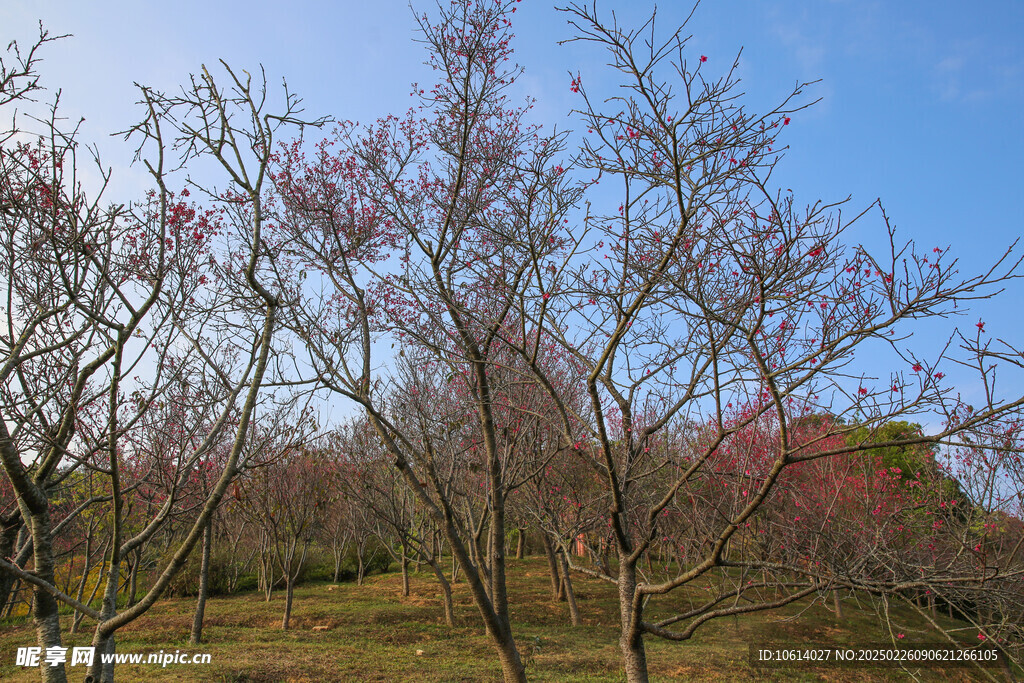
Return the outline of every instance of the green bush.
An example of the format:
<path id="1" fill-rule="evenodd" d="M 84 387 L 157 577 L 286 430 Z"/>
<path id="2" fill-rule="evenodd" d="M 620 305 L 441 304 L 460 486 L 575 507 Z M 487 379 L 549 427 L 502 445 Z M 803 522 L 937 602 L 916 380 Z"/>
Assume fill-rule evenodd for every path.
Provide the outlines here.
<path id="1" fill-rule="evenodd" d="M 296 580 L 296 584 L 300 585 L 304 583 L 320 581 L 327 582 L 331 581 L 333 577 L 333 559 L 330 553 L 314 545 L 309 550 L 305 561 Z"/>
<path id="2" fill-rule="evenodd" d="M 296 585 L 312 582 L 331 582 L 334 578 L 334 558 L 329 550 L 313 545 L 310 549 L 296 579 Z M 194 596 L 198 594 L 202 552 L 198 545 L 191 554 L 182 569 L 169 584 L 166 595 L 170 597 Z M 211 554 L 209 596 L 226 595 L 237 559 L 226 548 L 220 549 L 215 545 Z M 377 540 L 370 540 L 364 551 L 365 575 L 388 572 L 391 564 L 391 558 L 386 549 Z M 358 561 L 355 543 L 346 548 L 337 580 L 346 582 L 357 580 Z M 252 566 L 240 575 L 237 582 L 236 592 L 240 593 L 258 590 L 257 562 L 259 558 L 255 558 Z M 155 572 L 163 571 L 175 551 L 173 547 L 152 566 L 150 581 L 155 580 Z M 144 585 L 140 576 L 140 591 Z M 275 572 L 280 571 L 275 563 Z M 278 585 L 283 587 L 283 580 Z"/>
<path id="3" fill-rule="evenodd" d="M 198 595 L 202 553 L 201 545 L 197 545 L 182 568 L 169 584 L 165 595 L 175 597 L 194 596 Z M 208 595 L 212 596 L 228 594 L 229 580 L 233 574 L 236 558 L 230 553 L 228 548 L 218 549 L 215 545 L 211 552 Z M 257 576 L 252 571 L 241 574 L 236 591 L 255 590 L 257 583 Z M 155 571 L 163 571 L 177 548 L 173 547 L 158 561 Z"/>
<path id="4" fill-rule="evenodd" d="M 364 570 L 366 576 L 376 573 L 386 573 L 390 570 L 391 558 L 386 548 L 375 539 L 368 542 L 364 551 Z M 347 548 L 341 563 L 338 580 L 343 582 L 356 581 L 358 572 L 358 563 L 357 548 L 356 544 L 350 544 Z M 329 553 L 327 558 L 328 562 L 326 580 L 333 580 L 333 558 Z"/>

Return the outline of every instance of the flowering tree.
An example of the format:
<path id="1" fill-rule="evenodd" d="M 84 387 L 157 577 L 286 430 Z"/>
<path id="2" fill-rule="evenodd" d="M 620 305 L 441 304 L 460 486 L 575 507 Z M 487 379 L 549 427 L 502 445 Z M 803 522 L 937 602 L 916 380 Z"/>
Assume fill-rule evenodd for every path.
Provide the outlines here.
<path id="1" fill-rule="evenodd" d="M 1019 273 L 1009 252 L 984 273 L 963 277 L 940 246 L 923 252 L 899 241 L 879 207 L 854 217 L 863 224 L 877 217 L 890 245 L 881 255 L 846 241 L 851 223 L 835 205 L 803 208 L 769 182 L 783 148 L 782 134 L 804 106 L 801 85 L 777 106 L 759 114 L 741 106 L 734 67 L 713 78 L 706 57 L 689 54 L 681 29 L 659 44 L 652 23 L 631 31 L 581 5 L 566 9 L 579 40 L 605 48 L 624 88 L 609 100 L 588 90 L 583 73 L 570 77 L 584 127 L 572 163 L 561 160 L 570 139 L 529 125 L 529 107 L 510 107 L 506 94 L 520 72 L 509 64 L 513 1 L 454 2 L 420 24 L 439 83 L 414 90 L 419 106 L 364 128 L 344 123 L 308 156 L 302 141 L 275 149 L 279 126 L 300 123 L 290 94 L 280 115 L 265 112 L 266 90 L 226 68 L 226 89 L 206 70 L 177 96 L 142 90 L 146 118 L 132 130 L 156 189 L 136 205 L 107 207 L 78 186 L 75 132 L 62 130 L 55 111 L 39 137 L 13 126 L 0 132 L 0 212 L 6 328 L 0 339 L 0 460 L 15 503 L 2 512 L 5 592 L 15 578 L 34 586 L 33 616 L 41 646 L 60 646 L 59 600 L 98 621 L 93 645 L 110 653 L 116 630 L 149 610 L 186 559 L 254 447 L 252 420 L 261 386 L 275 373 L 274 335 L 282 325 L 303 344 L 302 380 L 355 402 L 366 418 L 339 471 L 401 541 L 440 572 L 434 534 L 441 535 L 460 567 L 509 681 L 526 677 L 512 629 L 504 575 L 509 502 L 523 507 L 555 544 L 551 556 L 571 599 L 569 565 L 615 584 L 619 596 L 622 656 L 629 681 L 647 680 L 645 636 L 685 641 L 711 620 L 852 589 L 912 603 L 936 595 L 996 643 L 1020 636 L 1020 397 L 1002 398 L 991 389 L 992 365 L 1024 367 L 1016 349 L 990 349 L 983 328 L 932 358 L 921 356 L 906 335 L 916 320 L 949 316 Z M 315 480 L 308 451 L 283 449 L 280 476 L 270 481 L 256 468 L 235 501 L 259 507 L 273 544 L 290 588 L 325 501 L 304 487 Z M 56 585 L 55 553 L 65 549 L 57 532 L 94 517 L 101 510 L 107 554 L 102 609 L 94 610 Z M 120 578 L 127 559 L 173 522 L 184 529 L 170 560 L 141 600 L 119 611 Z M 176 166 L 210 158 L 229 180 L 228 189 L 200 188 L 213 211 L 168 188 Z M 36 47 L 0 66 L 0 106 L 17 103 L 36 89 L 33 66 Z M 988 394 L 973 408 L 960 401 L 939 367 L 950 359 L 973 365 Z M 658 618 L 659 597 L 696 582 L 714 587 L 705 603 Z M 895 369 L 884 382 L 854 370 L 865 353 L 889 356 Z M 933 433 L 895 427 L 923 418 L 945 420 Z M 80 500 L 56 492 L 88 479 L 88 495 Z M 43 667 L 44 678 L 63 681 L 63 667 Z M 391 479 L 377 469 L 386 456 L 397 467 Z M 114 673 L 97 662 L 92 675 L 109 681 Z"/>
<path id="2" fill-rule="evenodd" d="M 605 48 L 627 94 L 602 102 L 592 98 L 578 74 L 572 80 L 587 131 L 577 167 L 620 191 L 607 213 L 589 212 L 579 229 L 564 238 L 574 245 L 563 262 L 535 281 L 534 307 L 523 306 L 518 314 L 572 355 L 583 368 L 578 385 L 591 398 L 585 412 L 563 426 L 565 440 L 583 445 L 580 458 L 600 474 L 618 563 L 613 572 L 596 571 L 619 587 L 622 650 L 628 680 L 647 680 L 644 635 L 684 641 L 715 617 L 774 608 L 812 595 L 833 578 L 820 572 L 806 539 L 796 549 L 768 530 L 773 552 L 750 555 L 745 530 L 770 521 L 773 506 L 782 512 L 786 488 L 802 506 L 800 464 L 877 449 L 954 440 L 966 422 L 931 435 L 911 434 L 886 442 L 846 437 L 852 432 L 927 412 L 950 415 L 959 405 L 933 362 L 916 356 L 901 331 L 909 321 L 950 315 L 962 301 L 991 295 L 1002 281 L 1016 275 L 1016 262 L 1006 256 L 981 275 L 960 278 L 941 248 L 922 254 L 911 244 L 900 246 L 885 220 L 892 247 L 882 257 L 843 243 L 849 222 L 835 208 L 817 203 L 801 211 L 791 194 L 773 191 L 768 182 L 782 149 L 779 137 L 800 109 L 801 85 L 776 108 L 756 114 L 739 104 L 734 67 L 719 79 L 709 78 L 706 57 L 689 54 L 681 28 L 660 44 L 651 43 L 653 21 L 636 31 L 603 21 L 592 8 L 574 4 L 567 10 L 580 40 Z M 651 600 L 695 581 L 781 570 L 789 575 L 735 585 L 695 609 L 653 622 L 644 618 Z M 642 564 L 665 540 L 668 522 L 691 525 L 700 540 L 666 576 L 652 575 Z M 851 377 L 848 367 L 866 349 L 887 349 L 906 366 L 885 383 Z M 847 585 L 890 595 L 922 584 L 920 579 L 845 574 Z M 1022 399 L 999 402 L 994 397 L 967 420 L 971 425 L 993 424 L 1017 413 Z M 903 494 L 903 484 L 887 480 L 871 489 L 889 505 Z M 809 413 L 830 413 L 821 430 L 807 430 Z M 967 360 L 985 356 L 979 344 L 965 344 Z M 555 387 L 539 365 L 532 365 L 542 386 Z M 658 80 L 662 66 L 675 74 L 673 82 Z M 758 592 L 769 585 L 779 590 L 772 598 Z M 609 203 L 603 193 L 592 206 Z"/>
<path id="3" fill-rule="evenodd" d="M 4 129 L 0 171 L 3 268 L 0 279 L 6 291 L 0 367 L 0 461 L 17 498 L 18 515 L 5 521 L 24 525 L 31 540 L 13 558 L 0 561 L 4 573 L 34 585 L 33 615 L 41 647 L 60 647 L 59 600 L 97 621 L 93 644 L 101 652 L 113 652 L 115 631 L 148 611 L 180 569 L 236 474 L 249 423 L 270 362 L 279 298 L 263 284 L 262 191 L 275 130 L 285 123 L 295 123 L 296 101 L 288 94 L 283 115 L 265 113 L 251 83 L 225 70 L 233 90 L 222 90 L 207 71 L 177 98 L 142 89 L 145 118 L 129 132 L 140 142 L 139 154 L 156 188 L 136 204 L 104 206 L 100 195 L 89 198 L 79 184 L 80 163 L 75 130 L 63 130 L 55 105 L 41 130 Z M 102 476 L 101 493 L 68 513 L 77 514 L 94 502 L 108 501 L 106 577 L 101 610 L 95 610 L 56 588 L 53 553 L 55 533 L 67 526 L 51 519 L 53 490 L 85 467 Z M 217 444 L 230 444 L 207 495 L 194 505 L 187 532 L 151 588 L 134 605 L 117 609 L 122 564 L 180 509 L 181 496 Z M 209 213 L 190 203 L 187 190 L 174 194 L 168 188 L 174 167 L 169 155 L 175 145 L 182 151 L 181 165 L 205 154 L 219 162 L 234 188 L 216 196 L 222 210 Z M 140 467 L 138 438 L 155 406 L 182 406 L 176 454 Z M 34 54 L 49 39 L 45 32 L 27 53 L 14 52 L 15 62 L 0 64 L 0 104 L 16 105 L 35 90 Z M 156 482 L 168 493 L 146 520 L 130 520 L 128 500 L 136 489 Z M 91 674 L 95 680 L 112 680 L 113 667 L 96 658 Z M 212 390 L 197 399 L 170 391 L 185 383 Z M 65 681 L 64 666 L 41 667 L 44 680 Z M 237 115 L 247 116 L 248 126 L 234 124 Z M 22 568 L 30 553 L 33 571 Z M 103 182 L 110 178 L 98 163 Z"/>
<path id="4" fill-rule="evenodd" d="M 327 531 L 335 554 L 335 578 L 336 582 L 345 545 L 350 542 L 355 549 L 357 560 L 357 584 L 362 585 L 365 574 L 365 552 L 371 541 L 377 539 L 390 556 L 399 563 L 402 576 L 402 594 L 407 597 L 410 593 L 408 568 L 410 556 L 422 542 L 415 530 L 413 496 L 399 479 L 374 434 L 371 426 L 364 420 L 356 420 L 341 427 L 329 436 L 333 482 L 339 502 L 334 513 L 333 528 Z"/>
<path id="5" fill-rule="evenodd" d="M 495 370 L 503 365 L 501 334 L 516 334 L 525 345 L 530 334 L 509 316 L 517 298 L 523 295 L 533 272 L 555 247 L 550 238 L 576 193 L 562 185 L 557 157 L 562 147 L 562 136 L 543 136 L 526 122 L 527 108 L 510 107 L 505 96 L 519 70 L 509 65 L 510 18 L 515 2 L 503 1 L 471 5 L 460 2 L 441 8 L 436 22 L 423 17 L 419 24 L 439 81 L 434 87 L 414 89 L 421 105 L 403 117 L 389 117 L 364 130 L 345 124 L 309 163 L 294 150 L 286 150 L 276 181 L 281 200 L 284 250 L 293 254 L 294 273 L 317 273 L 316 282 L 295 293 L 293 329 L 307 342 L 311 364 L 323 385 L 361 405 L 424 511 L 437 524 L 461 566 L 508 680 L 523 680 L 524 669 L 512 635 L 505 585 L 505 502 L 513 482 L 510 466 L 514 456 L 495 410 Z M 447 438 L 436 406 L 429 406 L 426 420 L 403 421 L 403 413 L 390 409 L 396 388 L 408 393 L 410 382 L 389 382 L 375 371 L 375 339 L 385 333 L 419 366 L 431 365 L 432 378 L 418 377 L 421 391 L 453 391 L 469 410 L 452 418 L 464 426 L 460 435 Z M 472 439 L 485 513 L 464 526 L 434 464 L 434 456 L 451 448 L 458 438 Z"/>
<path id="6" fill-rule="evenodd" d="M 263 530 L 269 540 L 269 548 L 285 582 L 285 602 L 281 628 L 287 630 L 290 624 L 295 582 L 304 564 L 311 543 L 327 508 L 331 503 L 330 488 L 325 485 L 323 461 L 316 451 L 299 446 L 287 445 L 266 464 L 249 474 L 246 478 L 240 498 L 249 515 Z"/>
<path id="7" fill-rule="evenodd" d="M 936 550 L 930 543 L 927 549 L 933 553 L 941 552 L 947 565 L 973 580 L 941 582 L 929 587 L 929 596 L 935 596 L 970 624 L 969 634 L 1000 648 L 1011 662 L 1019 664 L 1024 658 L 1021 648 L 1021 617 L 1024 612 L 1024 588 L 1019 577 L 1023 567 L 1024 532 L 1024 482 L 1021 465 L 1021 424 L 1019 420 L 1010 420 L 997 424 L 986 424 L 965 431 L 949 450 L 942 469 L 958 483 L 957 495 L 940 503 L 943 509 L 935 511 L 941 526 L 943 543 Z M 976 412 L 965 407 L 950 419 L 954 425 L 970 422 Z M 950 638 L 958 634 L 931 621 L 936 628 Z M 934 597 L 929 597 L 929 602 L 934 612 Z"/>
<path id="8" fill-rule="evenodd" d="M 50 491 L 97 451 L 94 447 L 74 441 L 82 419 L 102 415 L 103 372 L 124 340 L 116 338 L 115 325 L 123 325 L 130 335 L 153 304 L 153 290 L 142 293 L 143 304 L 115 321 L 114 314 L 120 291 L 104 278 L 109 275 L 117 286 L 126 273 L 124 259 L 106 244 L 125 233 L 115 214 L 85 196 L 77 186 L 74 133 L 60 131 L 55 104 L 49 120 L 41 125 L 54 134 L 33 136 L 14 121 L 0 133 L 3 144 L 0 159 L 0 212 L 5 298 L 0 381 L 3 418 L 0 428 L 0 460 L 18 504 L 4 519 L 8 530 L 23 526 L 31 539 L 4 561 L 5 574 L 32 582 L 22 568 L 31 557 L 35 577 L 33 615 L 41 647 L 61 645 L 56 598 L 38 584 L 55 587 Z M 33 58 L 49 37 L 45 33 L 16 65 L 0 64 L 4 109 L 18 105 L 38 87 Z M 62 670 L 51 673 L 56 680 L 64 680 Z M 13 43 L 9 50 L 21 56 Z"/>
<path id="9" fill-rule="evenodd" d="M 964 429 L 996 423 L 1019 408 L 1022 400 L 990 403 L 934 435 L 914 433 L 879 442 L 877 427 L 923 413 L 954 414 L 958 405 L 934 360 L 917 357 L 904 336 L 904 325 L 923 318 L 948 316 L 970 299 L 988 296 L 1017 269 L 1009 254 L 981 275 L 961 278 L 942 248 L 922 253 L 912 244 L 901 245 L 879 209 L 892 248 L 881 256 L 845 242 L 848 226 L 876 215 L 869 210 L 848 221 L 838 207 L 816 203 L 805 209 L 768 182 L 784 148 L 779 136 L 806 105 L 800 85 L 776 107 L 757 114 L 741 106 L 734 67 L 712 79 L 705 56 L 689 55 L 681 28 L 661 44 L 652 43 L 653 22 L 631 31 L 579 4 L 566 10 L 580 40 L 605 48 L 624 88 L 608 101 L 590 94 L 580 73 L 570 79 L 586 132 L 572 166 L 558 159 L 568 139 L 541 135 L 503 95 L 519 72 L 507 66 L 513 2 L 454 3 L 420 24 L 440 83 L 415 90 L 420 107 L 363 129 L 347 123 L 307 161 L 300 144 L 285 148 L 275 177 L 291 328 L 306 342 L 310 364 L 320 384 L 360 405 L 425 513 L 434 518 L 462 567 L 510 681 L 524 676 L 511 631 L 504 582 L 505 508 L 512 491 L 529 480 L 552 492 L 540 474 L 551 457 L 575 458 L 596 476 L 598 512 L 552 508 L 539 514 L 567 545 L 580 529 L 602 527 L 615 561 L 576 566 L 615 583 L 620 596 L 621 648 L 629 680 L 646 680 L 645 634 L 682 641 L 713 617 L 778 607 L 839 586 L 840 556 L 820 572 L 808 536 L 782 538 L 771 532 L 800 504 L 826 505 L 828 489 L 801 493 L 817 467 L 837 486 L 853 477 L 864 482 L 863 500 L 918 500 L 903 477 L 871 478 L 874 461 L 851 457 L 860 452 L 949 441 Z M 697 580 L 733 577 L 738 570 L 763 579 L 729 587 L 703 607 L 656 623 L 644 619 L 647 602 Z M 888 350 L 902 367 L 886 382 L 853 376 L 848 367 L 865 351 Z M 842 585 L 894 595 L 914 587 L 894 575 L 870 578 L 846 568 Z M 681 560 L 655 577 L 652 560 L 682 546 Z M 543 439 L 528 438 L 539 405 L 550 425 Z M 399 356 L 390 375 L 380 352 L 386 339 Z M 979 343 L 966 343 L 966 359 L 986 356 Z M 753 595 L 758 599 L 725 609 L 721 602 Z M 479 483 L 480 497 L 449 482 Z M 747 533 L 762 524 L 764 543 Z M 812 415 L 829 416 L 812 429 Z"/>

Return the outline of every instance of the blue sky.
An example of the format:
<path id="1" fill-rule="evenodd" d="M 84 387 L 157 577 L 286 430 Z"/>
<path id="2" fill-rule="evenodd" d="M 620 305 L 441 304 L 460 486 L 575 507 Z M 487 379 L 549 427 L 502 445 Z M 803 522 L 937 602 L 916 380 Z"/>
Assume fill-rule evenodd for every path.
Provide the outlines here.
<path id="1" fill-rule="evenodd" d="M 1024 29 L 1024 2 L 982 2 L 970 10 L 962 2 L 922 2 L 709 0 L 699 7 L 690 26 L 693 52 L 708 55 L 710 67 L 726 68 L 740 48 L 744 48 L 740 73 L 753 105 L 770 103 L 799 80 L 823 79 L 811 92 L 823 102 L 797 117 L 790 133 L 791 153 L 783 170 L 800 197 L 833 199 L 850 194 L 861 203 L 881 196 L 905 231 L 981 252 L 1016 235 L 1024 214 L 1017 197 L 1024 182 L 1020 161 L 1024 148 L 1024 54 L 1018 37 Z M 53 33 L 73 33 L 75 37 L 49 48 L 42 71 L 47 86 L 63 88 L 66 111 L 87 116 L 86 136 L 95 139 L 132 122 L 135 82 L 171 90 L 202 64 L 222 58 L 249 71 L 262 62 L 273 81 L 283 76 L 305 100 L 309 113 L 364 120 L 409 106 L 409 82 L 428 79 L 410 8 L 402 1 L 293 3 L 184 1 L 175 3 L 31 1 L 13 0 L 0 8 L 3 39 L 30 37 L 39 18 Z M 538 99 L 538 117 L 560 123 L 572 103 L 567 71 L 584 70 L 590 83 L 599 76 L 600 52 L 578 46 L 556 46 L 570 35 L 564 17 L 543 1 L 525 0 L 517 14 L 518 57 L 527 70 L 520 88 Z M 598 3 L 601 12 L 615 11 L 625 24 L 643 19 L 654 4 L 618 1 Z M 666 3 L 658 12 L 664 28 L 679 22 L 690 8 L 686 3 Z"/>
<path id="2" fill-rule="evenodd" d="M 901 234 L 927 247 L 951 245 L 966 271 L 974 271 L 1003 251 L 1024 226 L 1024 169 L 1024 54 L 1019 37 L 1024 31 L 1024 3 L 1008 0 L 968 4 L 950 1 L 793 0 L 705 0 L 689 25 L 693 55 L 708 55 L 707 71 L 726 70 L 741 47 L 740 75 L 751 107 L 762 107 L 779 99 L 798 81 L 823 80 L 809 92 L 823 101 L 795 117 L 787 134 L 791 149 L 777 179 L 804 203 L 853 197 L 852 208 L 861 208 L 880 196 Z M 48 48 L 41 70 L 47 87 L 62 88 L 66 115 L 87 117 L 83 138 L 98 141 L 106 159 L 127 184 L 143 184 L 141 171 L 126 168 L 131 156 L 123 144 L 105 136 L 132 123 L 135 81 L 170 91 L 200 67 L 219 58 L 251 71 L 262 62 L 273 84 L 283 76 L 304 99 L 308 113 L 362 121 L 410 106 L 410 82 L 430 80 L 409 7 L 402 1 L 352 2 L 160 2 L 8 0 L 0 8 L 2 39 L 30 40 L 39 19 L 54 33 L 73 33 L 74 37 Z M 537 98 L 536 116 L 548 124 L 573 125 L 565 113 L 574 105 L 567 72 L 583 71 L 589 85 L 601 77 L 602 54 L 582 45 L 557 46 L 557 41 L 571 37 L 564 17 L 543 1 L 525 0 L 516 15 L 517 57 L 527 70 L 518 91 Z M 1024 341 L 1024 326 L 1017 321 L 1022 287 L 1014 284 L 1010 298 L 978 307 L 976 315 L 960 322 L 966 329 L 983 316 L 988 333 Z M 623 24 L 642 21 L 654 4 L 620 0 L 598 2 L 600 12 L 616 12 Z M 689 13 L 689 3 L 665 3 L 659 10 L 659 23 L 668 30 Z M 869 220 L 852 237 L 877 245 L 879 222 Z"/>
<path id="3" fill-rule="evenodd" d="M 770 103 L 799 80 L 823 79 L 811 92 L 823 102 L 795 118 L 783 177 L 802 199 L 835 199 L 851 194 L 859 205 L 881 196 L 896 222 L 909 234 L 953 245 L 966 256 L 981 257 L 1018 235 L 1024 212 L 1017 198 L 1024 181 L 1020 160 L 1024 151 L 1024 54 L 1018 37 L 1024 29 L 1024 2 L 983 2 L 970 9 L 962 2 L 924 2 L 709 0 L 697 9 L 689 28 L 694 53 L 709 56 L 707 67 L 726 68 L 740 48 L 744 48 L 740 73 L 753 105 Z M 397 0 L 368 3 L 297 1 L 289 5 L 261 2 L 71 2 L 63 0 L 7 0 L 0 9 L 3 38 L 29 39 L 39 18 L 54 33 L 74 33 L 74 37 L 48 49 L 42 69 L 46 85 L 63 88 L 66 112 L 87 116 L 86 138 L 97 139 L 133 121 L 134 81 L 171 90 L 202 64 L 222 58 L 249 71 L 262 62 L 273 82 L 283 76 L 305 100 L 308 112 L 364 121 L 409 106 L 409 82 L 428 79 L 409 6 Z M 538 99 L 537 117 L 560 123 L 573 103 L 566 73 L 582 69 L 591 83 L 601 75 L 599 51 L 555 44 L 570 35 L 564 17 L 543 1 L 525 0 L 517 14 L 518 57 L 527 70 L 520 89 Z M 618 1 L 598 4 L 627 23 L 642 20 L 654 4 Z M 664 28 L 679 22 L 690 8 L 687 3 L 664 3 L 658 14 Z M 112 163 L 124 162 L 119 145 L 102 140 Z"/>

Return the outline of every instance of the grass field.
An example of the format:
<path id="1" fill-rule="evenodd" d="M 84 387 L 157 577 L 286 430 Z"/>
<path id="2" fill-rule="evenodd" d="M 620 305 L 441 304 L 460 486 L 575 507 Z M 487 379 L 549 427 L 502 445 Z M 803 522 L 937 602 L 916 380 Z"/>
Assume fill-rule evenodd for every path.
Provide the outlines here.
<path id="1" fill-rule="evenodd" d="M 245 682 L 310 681 L 500 681 L 500 668 L 464 584 L 456 584 L 456 628 L 445 626 L 439 592 L 430 573 L 413 575 L 411 597 L 402 597 L 400 576 L 396 573 L 369 577 L 364 585 L 311 583 L 297 588 L 291 631 L 279 628 L 284 596 L 277 594 L 269 604 L 256 593 L 210 599 L 206 612 L 205 643 L 195 648 L 187 645 L 194 599 L 168 599 L 157 604 L 148 615 L 118 633 L 118 653 L 187 652 L 211 653 L 211 663 L 203 665 L 117 665 L 117 679 L 126 682 L 160 680 Z M 910 674 L 893 667 L 868 669 L 831 665 L 793 669 L 752 668 L 748 658 L 749 645 L 770 642 L 797 645 L 810 643 L 859 644 L 890 641 L 890 635 L 869 605 L 846 601 L 842 623 L 820 603 L 806 603 L 778 611 L 709 622 L 690 642 L 670 643 L 648 638 L 648 658 L 652 680 L 748 681 L 834 681 L 913 680 Z M 552 602 L 545 559 L 510 560 L 509 583 L 514 629 L 532 681 L 622 681 L 617 644 L 617 608 L 613 586 L 579 576 L 574 577 L 585 625 L 572 628 L 565 604 Z M 0 624 L 0 681 L 38 681 L 39 671 L 14 666 L 16 648 L 36 644 L 30 621 L 20 618 Z M 906 636 L 902 642 L 935 642 L 919 620 L 907 611 L 893 609 L 891 619 Z M 944 668 L 917 671 L 918 680 L 984 680 L 978 671 Z M 65 636 L 65 646 L 88 646 L 92 633 Z M 84 666 L 68 667 L 69 680 L 82 680 Z M 688 601 L 686 592 L 673 597 L 676 601 Z"/>

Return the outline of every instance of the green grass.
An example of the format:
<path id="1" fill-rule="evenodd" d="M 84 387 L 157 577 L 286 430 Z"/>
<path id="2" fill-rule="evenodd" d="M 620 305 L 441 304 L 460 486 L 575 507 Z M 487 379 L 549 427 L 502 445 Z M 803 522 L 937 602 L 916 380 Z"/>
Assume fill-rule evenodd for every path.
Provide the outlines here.
<path id="1" fill-rule="evenodd" d="M 311 584 L 297 588 L 290 631 L 280 630 L 283 594 L 276 593 L 270 604 L 254 593 L 212 599 L 208 602 L 203 646 L 187 646 L 194 599 L 167 599 L 118 634 L 118 652 L 209 652 L 213 661 L 206 665 L 119 665 L 116 678 L 121 681 L 169 680 L 255 682 L 298 681 L 500 681 L 500 667 L 464 584 L 455 585 L 457 627 L 445 626 L 439 592 L 431 573 L 413 575 L 411 597 L 401 597 L 398 573 L 370 577 L 361 588 L 350 582 L 329 591 L 329 584 Z M 822 604 L 808 602 L 781 610 L 712 621 L 687 642 L 673 643 L 647 638 L 649 667 L 653 680 L 746 681 L 826 680 L 831 681 L 903 680 L 911 677 L 897 669 L 858 669 L 829 666 L 756 670 L 748 662 L 748 644 L 864 643 L 890 640 L 874 611 L 847 600 L 841 624 Z M 533 681 L 622 681 L 617 643 L 617 606 L 613 586 L 583 577 L 573 577 L 585 625 L 572 628 L 565 603 L 552 603 L 545 559 L 510 560 L 509 583 L 513 628 Z M 40 672 L 13 666 L 16 648 L 35 644 L 34 630 L 24 618 L 0 625 L 0 681 L 37 681 Z M 936 640 L 910 612 L 894 608 L 891 619 L 906 633 L 906 642 L 932 642 Z M 969 669 L 932 669 L 923 671 L 922 680 L 975 680 L 981 678 Z M 65 637 L 65 646 L 88 646 L 92 632 Z M 681 591 L 670 598 L 681 606 L 697 595 Z M 70 680 L 83 678 L 84 667 L 68 668 Z M 667 613 L 663 604 L 654 615 Z"/>

